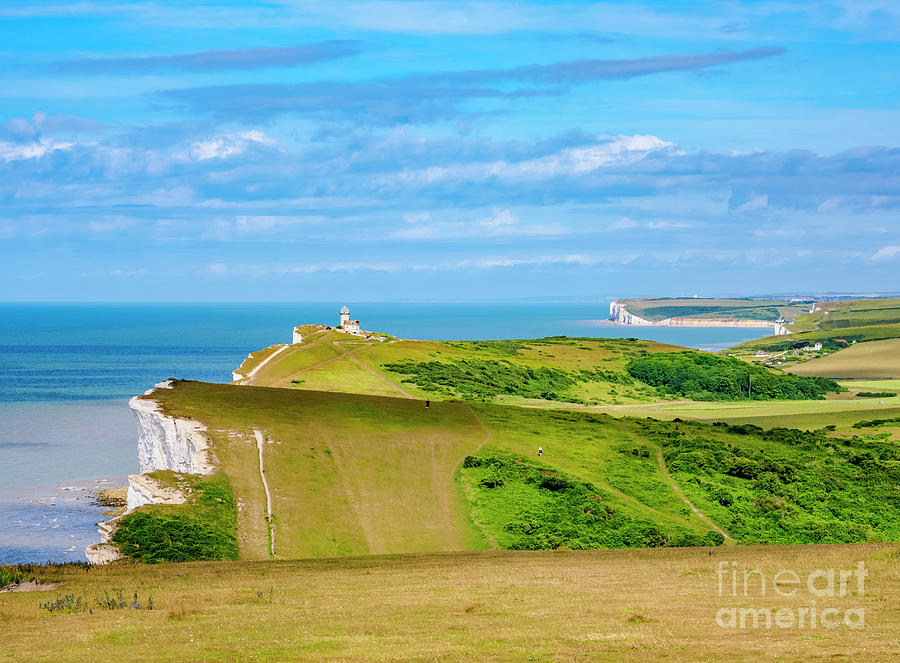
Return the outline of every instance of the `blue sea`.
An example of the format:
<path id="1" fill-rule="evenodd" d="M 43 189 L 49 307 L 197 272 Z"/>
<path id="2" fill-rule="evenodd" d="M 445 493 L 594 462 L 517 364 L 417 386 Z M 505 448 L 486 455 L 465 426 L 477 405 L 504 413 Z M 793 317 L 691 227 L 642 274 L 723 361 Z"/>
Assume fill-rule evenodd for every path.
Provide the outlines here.
<path id="1" fill-rule="evenodd" d="M 169 377 L 226 383 L 249 352 L 276 343 L 290 342 L 292 326 L 308 322 L 335 322 L 340 305 L 347 303 L 364 328 L 415 339 L 478 340 L 555 336 L 638 337 L 715 351 L 761 335 L 752 329 L 626 328 L 607 323 L 608 302 L 582 303 L 370 303 L 336 302 L 283 304 L 0 304 L 0 563 L 84 560 L 83 547 L 97 541 L 96 523 L 105 518 L 91 498 L 98 487 L 125 485 L 127 474 L 137 472 L 136 425 L 126 401 Z"/>

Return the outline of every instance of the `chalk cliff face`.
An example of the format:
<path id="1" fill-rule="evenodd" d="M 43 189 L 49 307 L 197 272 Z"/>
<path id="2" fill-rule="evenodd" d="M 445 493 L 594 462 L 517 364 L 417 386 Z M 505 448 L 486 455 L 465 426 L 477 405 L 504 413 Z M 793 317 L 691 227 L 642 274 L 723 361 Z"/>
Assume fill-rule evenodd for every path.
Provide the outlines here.
<path id="1" fill-rule="evenodd" d="M 760 320 L 733 318 L 702 318 L 672 317 L 657 321 L 649 321 L 627 311 L 625 307 L 617 301 L 610 303 L 610 311 L 609 320 L 620 324 L 632 326 L 702 327 L 717 327 L 738 328 L 771 329 L 774 335 L 783 335 L 791 333 L 786 326 L 779 322 Z"/>
<path id="2" fill-rule="evenodd" d="M 187 474 L 211 474 L 214 470 L 209 440 L 205 433 L 206 428 L 200 422 L 170 417 L 162 412 L 157 401 L 151 399 L 133 398 L 129 404 L 138 421 L 138 455 L 141 474 L 129 476 L 125 516 L 135 509 L 146 504 L 177 504 L 185 502 L 186 496 L 176 489 L 160 484 L 145 473 L 161 470 L 170 470 Z M 101 542 L 87 547 L 85 551 L 88 561 L 94 564 L 104 564 L 122 557 L 115 545 L 110 542 L 120 516 L 98 525 Z M 172 382 L 164 382 L 156 385 L 153 390 L 146 392 L 145 396 L 151 395 L 155 389 L 172 388 Z"/>
<path id="3" fill-rule="evenodd" d="M 209 441 L 205 433 L 205 426 L 198 422 L 170 417 L 162 413 L 156 400 L 138 398 L 132 398 L 129 404 L 139 423 L 138 452 L 140 472 L 144 473 L 160 470 L 169 470 L 192 474 L 210 474 L 213 468 L 209 454 Z M 171 383 L 161 383 L 155 388 L 171 388 Z M 151 389 L 146 395 L 153 394 Z"/>

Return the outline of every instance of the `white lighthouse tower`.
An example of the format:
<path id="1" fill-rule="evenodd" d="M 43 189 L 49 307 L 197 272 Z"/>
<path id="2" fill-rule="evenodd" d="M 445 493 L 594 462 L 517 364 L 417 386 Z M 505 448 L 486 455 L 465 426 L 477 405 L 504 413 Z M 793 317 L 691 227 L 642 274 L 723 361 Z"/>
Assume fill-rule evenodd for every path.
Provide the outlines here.
<path id="1" fill-rule="evenodd" d="M 361 333 L 359 320 L 350 320 L 350 311 L 347 306 L 343 306 L 340 311 L 340 324 L 343 331 L 353 334 L 359 334 Z"/>

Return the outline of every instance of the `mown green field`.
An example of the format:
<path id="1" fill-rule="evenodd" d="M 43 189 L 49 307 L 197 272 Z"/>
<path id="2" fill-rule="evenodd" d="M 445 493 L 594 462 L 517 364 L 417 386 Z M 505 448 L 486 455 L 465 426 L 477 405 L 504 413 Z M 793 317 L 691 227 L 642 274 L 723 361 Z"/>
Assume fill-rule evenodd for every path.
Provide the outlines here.
<path id="1" fill-rule="evenodd" d="M 669 419 L 678 417 L 710 422 L 720 420 L 732 423 L 753 423 L 766 428 L 781 426 L 809 430 L 821 428 L 827 425 L 836 425 L 839 430 L 848 431 L 852 425 L 858 421 L 883 415 L 894 416 L 900 411 L 900 398 L 860 399 L 852 397 L 852 391 L 838 397 L 817 401 L 715 402 L 690 402 L 658 403 L 634 406 L 600 406 L 592 409 L 620 416 L 649 417 Z"/>
<path id="2" fill-rule="evenodd" d="M 828 377 L 836 379 L 896 378 L 900 376 L 900 338 L 859 343 L 825 357 L 801 363 L 788 369 L 792 373 L 799 375 Z"/>
<path id="3" fill-rule="evenodd" d="M 735 546 L 709 556 L 706 549 L 667 549 L 524 552 L 493 551 L 292 561 L 198 563 L 38 569 L 39 578 L 62 582 L 58 588 L 43 592 L 0 594 L 0 660 L 12 662 L 114 660 L 155 663 L 197 661 L 405 661 L 556 662 L 589 661 L 691 661 L 713 663 L 724 661 L 895 661 L 900 645 L 900 547 L 896 543 L 834 546 Z M 868 572 L 861 596 L 853 575 L 844 596 L 815 596 L 804 584 L 815 570 L 855 571 L 861 561 Z M 752 613 L 724 628 L 729 611 L 742 609 L 782 611 L 782 628 L 762 617 L 754 629 Z M 66 594 L 83 600 L 90 609 L 69 614 L 50 613 L 39 606 Z M 119 591 L 130 601 L 137 592 L 140 608 L 102 609 L 96 599 Z M 773 583 L 778 572 L 795 572 L 802 582 L 795 593 L 778 594 Z M 722 576 L 719 569 L 734 570 L 739 584 L 733 593 L 730 573 Z M 817 609 L 816 628 L 810 628 L 809 609 L 814 601 Z M 753 569 L 747 591 L 744 596 L 743 573 Z M 807 611 L 803 627 L 799 623 L 800 610 Z M 843 624 L 857 624 L 862 609 L 862 629 Z M 763 597 L 760 574 L 767 585 Z"/>

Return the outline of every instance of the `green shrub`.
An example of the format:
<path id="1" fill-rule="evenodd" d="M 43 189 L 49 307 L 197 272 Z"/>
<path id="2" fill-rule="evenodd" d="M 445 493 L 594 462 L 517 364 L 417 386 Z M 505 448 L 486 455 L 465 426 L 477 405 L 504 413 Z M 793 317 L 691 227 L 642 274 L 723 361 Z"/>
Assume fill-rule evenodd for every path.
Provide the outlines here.
<path id="1" fill-rule="evenodd" d="M 230 484 L 224 474 L 218 474 L 204 480 L 199 480 L 192 486 L 190 499 L 183 505 L 150 505 L 139 509 L 120 520 L 112 540 L 118 545 L 123 554 L 147 563 L 232 559 L 237 559 L 238 551 L 236 532 L 236 505 Z"/>
<path id="2" fill-rule="evenodd" d="M 570 393 L 579 383 L 598 382 L 623 382 L 630 385 L 633 381 L 623 374 L 601 369 L 583 369 L 575 371 L 567 371 L 550 367 L 532 367 L 515 364 L 505 360 L 489 361 L 472 359 L 449 362 L 438 361 L 389 363 L 381 366 L 386 370 L 406 376 L 402 381 L 414 384 L 425 391 L 459 395 L 466 399 L 488 401 L 499 395 L 513 395 L 529 398 L 569 402 L 581 402 Z"/>
<path id="3" fill-rule="evenodd" d="M 698 400 L 739 400 L 748 399 L 759 400 L 790 399 L 794 400 L 821 399 L 828 393 L 838 393 L 843 389 L 835 382 L 826 378 L 799 376 L 781 373 L 756 365 L 751 365 L 734 358 L 691 351 L 669 353 L 648 354 L 632 359 L 625 367 L 631 376 L 671 394 Z"/>
<path id="4" fill-rule="evenodd" d="M 658 523 L 626 516 L 606 502 L 608 497 L 592 485 L 524 457 L 511 455 L 487 455 L 465 459 L 461 471 L 462 476 L 472 489 L 469 498 L 479 521 L 491 530 L 491 534 L 503 549 L 532 550 L 561 548 L 582 549 L 640 547 L 721 545 L 716 538 L 697 534 L 684 528 L 663 529 Z"/>

